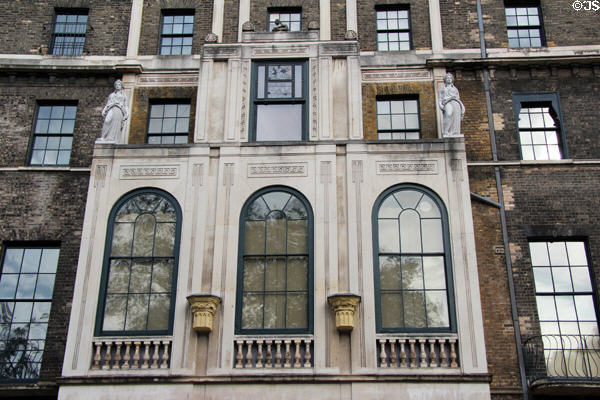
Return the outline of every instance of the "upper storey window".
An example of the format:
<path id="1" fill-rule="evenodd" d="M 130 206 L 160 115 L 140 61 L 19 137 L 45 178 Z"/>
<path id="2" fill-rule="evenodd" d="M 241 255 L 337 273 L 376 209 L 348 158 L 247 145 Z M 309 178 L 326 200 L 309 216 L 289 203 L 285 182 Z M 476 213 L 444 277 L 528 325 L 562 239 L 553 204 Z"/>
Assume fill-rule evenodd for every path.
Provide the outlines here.
<path id="1" fill-rule="evenodd" d="M 190 111 L 190 106 L 189 102 L 185 103 L 181 102 L 174 102 L 172 103 L 159 103 L 151 104 L 150 109 L 150 116 L 149 120 L 147 142 L 150 144 L 161 144 L 188 143 Z"/>
<path id="2" fill-rule="evenodd" d="M 0 281 L 0 377 L 4 380 L 36 380 L 39 375 L 48 324 L 59 254 L 59 248 L 32 246 L 34 247 L 9 247 L 5 250 Z"/>
<path id="3" fill-rule="evenodd" d="M 307 63 L 303 61 L 293 61 L 282 60 L 278 61 L 258 62 L 254 64 L 253 75 L 253 114 L 254 118 L 252 140 L 261 141 L 289 141 L 306 140 L 306 113 L 307 105 L 306 70 Z"/>
<path id="4" fill-rule="evenodd" d="M 545 93 L 547 94 L 514 95 L 516 109 L 515 111 L 518 122 L 518 132 L 522 160 L 559 160 L 566 157 L 566 150 L 564 134 L 561 128 L 560 110 L 558 100 L 558 95 L 555 93 Z"/>
<path id="5" fill-rule="evenodd" d="M 544 45 L 544 41 L 539 3 L 534 2 L 526 3 L 520 2 L 518 3 L 507 3 L 505 10 L 506 15 L 508 40 L 510 48 L 515 48 L 538 47 Z"/>
<path id="6" fill-rule="evenodd" d="M 86 10 L 62 10 L 56 12 L 52 38 L 52 48 L 51 53 L 54 55 L 82 55 L 84 46 L 88 16 Z"/>
<path id="7" fill-rule="evenodd" d="M 269 32 L 272 32 L 282 30 L 293 32 L 297 32 L 301 31 L 301 10 L 298 8 L 276 8 L 272 9 L 269 9 Z"/>
<path id="8" fill-rule="evenodd" d="M 194 11 L 163 11 L 160 42 L 160 55 L 190 55 L 192 52 L 192 48 L 194 21 Z"/>
<path id="9" fill-rule="evenodd" d="M 31 152 L 30 165 L 57 166 L 65 166 L 69 165 L 77 107 L 75 104 L 70 104 L 59 103 L 55 104 L 38 105 L 37 116 L 34 128 L 32 149 Z"/>
<path id="10" fill-rule="evenodd" d="M 414 98 L 406 98 L 408 99 L 377 97 L 377 104 L 378 132 L 378 139 L 401 139 L 419 139 L 420 135 L 419 114 L 419 108 L 418 99 Z"/>
<path id="11" fill-rule="evenodd" d="M 410 27 L 410 14 L 409 9 L 405 6 L 385 6 L 387 7 L 377 8 L 376 12 L 377 26 L 377 50 L 382 51 L 387 51 L 410 50 L 411 46 Z"/>

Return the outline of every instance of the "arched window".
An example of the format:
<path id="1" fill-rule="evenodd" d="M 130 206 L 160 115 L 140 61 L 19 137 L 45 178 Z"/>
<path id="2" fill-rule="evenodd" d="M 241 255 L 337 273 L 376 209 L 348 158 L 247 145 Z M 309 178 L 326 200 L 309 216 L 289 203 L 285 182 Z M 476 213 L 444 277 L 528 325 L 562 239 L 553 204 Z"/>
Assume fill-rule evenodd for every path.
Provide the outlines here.
<path id="1" fill-rule="evenodd" d="M 131 193 L 120 199 L 112 210 L 109 218 L 103 271 L 96 328 L 96 334 L 110 335 L 169 334 L 172 330 L 180 230 L 181 211 L 175 199 L 167 193 L 154 189 L 143 189 Z"/>
<path id="2" fill-rule="evenodd" d="M 313 276 L 312 271 L 312 230 L 313 220 L 311 208 L 308 202 L 300 193 L 285 187 L 272 187 L 253 194 L 243 207 L 240 219 L 240 234 L 237 295 L 236 332 L 244 334 L 269 333 L 312 333 Z"/>
<path id="3" fill-rule="evenodd" d="M 452 280 L 447 212 L 441 200 L 432 192 L 418 185 L 405 184 L 388 189 L 378 198 L 373 211 L 375 283 L 377 318 L 377 332 L 394 332 L 453 331 L 455 327 L 453 308 Z"/>

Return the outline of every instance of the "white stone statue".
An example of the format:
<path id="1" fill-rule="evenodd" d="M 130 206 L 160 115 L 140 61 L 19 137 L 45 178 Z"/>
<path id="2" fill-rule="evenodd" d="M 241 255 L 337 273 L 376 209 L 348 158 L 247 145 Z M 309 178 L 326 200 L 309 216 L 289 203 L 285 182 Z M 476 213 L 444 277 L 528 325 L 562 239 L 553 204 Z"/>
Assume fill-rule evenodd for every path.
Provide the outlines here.
<path id="1" fill-rule="evenodd" d="M 443 113 L 443 121 L 442 126 L 443 136 L 456 136 L 461 135 L 460 129 L 461 125 L 461 121 L 464 116 L 465 110 L 464 104 L 461 102 L 458 89 L 453 84 L 453 74 L 447 73 L 444 78 L 444 87 L 441 88 L 439 92 L 439 105 Z"/>
<path id="2" fill-rule="evenodd" d="M 129 116 L 127 96 L 123 93 L 123 85 L 121 80 L 115 80 L 114 85 L 115 91 L 109 95 L 105 106 L 102 111 L 102 115 L 104 118 L 101 137 L 96 141 L 100 143 L 119 143 L 124 125 Z"/>

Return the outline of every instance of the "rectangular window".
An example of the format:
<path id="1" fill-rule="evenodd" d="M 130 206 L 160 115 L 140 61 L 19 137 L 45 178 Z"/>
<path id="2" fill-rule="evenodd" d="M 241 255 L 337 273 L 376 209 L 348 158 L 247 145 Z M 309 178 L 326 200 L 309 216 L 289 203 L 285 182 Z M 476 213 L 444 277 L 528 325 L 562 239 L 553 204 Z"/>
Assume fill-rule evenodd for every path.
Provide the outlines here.
<path id="1" fill-rule="evenodd" d="M 36 120 L 34 126 L 33 141 L 30 161 L 30 165 L 51 166 L 67 166 L 69 163 L 72 145 L 77 106 L 71 103 L 58 103 L 54 104 L 40 104 L 37 111 Z"/>
<path id="2" fill-rule="evenodd" d="M 86 10 L 57 10 L 56 13 L 52 37 L 52 47 L 51 54 L 56 55 L 82 55 L 84 46 L 88 16 Z"/>
<path id="3" fill-rule="evenodd" d="M 159 55 L 190 55 L 192 52 L 192 48 L 194 21 L 194 10 L 190 11 L 163 11 L 161 27 L 160 46 Z"/>
<path id="4" fill-rule="evenodd" d="M 297 32 L 301 31 L 301 9 L 297 8 L 274 8 L 269 10 L 269 32 L 281 30 L 293 32 Z M 276 21 L 280 21 L 278 25 Z M 285 28 L 282 29 L 283 25 Z"/>
<path id="5" fill-rule="evenodd" d="M 515 117 L 517 121 L 517 127 L 522 160 L 559 160 L 567 157 L 565 135 L 562 128 L 559 98 L 557 93 L 536 93 L 528 94 L 518 93 L 513 95 L 513 101 L 515 105 Z"/>
<path id="6" fill-rule="evenodd" d="M 50 247 L 9 247 L 5 250 L 0 279 L 0 373 L 1 379 L 18 380 L 33 380 L 38 379 L 45 342 L 59 253 L 59 249 Z"/>
<path id="7" fill-rule="evenodd" d="M 171 103 L 156 103 L 150 105 L 150 116 L 148 126 L 148 131 L 147 142 L 150 144 L 173 144 L 188 143 L 190 112 L 190 104 L 181 102 L 173 102 Z"/>
<path id="8" fill-rule="evenodd" d="M 597 312 L 595 308 L 593 291 L 585 245 L 583 241 L 567 241 L 545 242 L 529 242 L 535 286 L 536 300 L 548 376 L 567 376 L 572 377 L 599 376 L 598 332 Z"/>
<path id="9" fill-rule="evenodd" d="M 377 8 L 376 13 L 377 35 L 377 49 L 381 51 L 411 50 L 410 25 L 410 14 L 409 9 L 404 6 L 386 6 L 388 7 Z"/>
<path id="10" fill-rule="evenodd" d="M 401 98 L 377 97 L 378 138 L 383 140 L 398 139 L 402 140 L 407 139 L 419 139 L 420 135 L 419 112 L 419 103 L 417 98 Z"/>
<path id="11" fill-rule="evenodd" d="M 254 130 L 252 138 L 257 141 L 289 141 L 306 140 L 306 129 L 305 125 L 307 104 L 306 73 L 306 61 L 286 61 L 279 61 L 254 63 L 253 73 L 253 102 Z"/>
<path id="12" fill-rule="evenodd" d="M 505 9 L 507 26 L 508 44 L 510 48 L 516 48 L 539 47 L 544 45 L 544 41 L 539 3 L 534 2 L 526 3 L 528 2 L 511 3 L 506 4 Z"/>

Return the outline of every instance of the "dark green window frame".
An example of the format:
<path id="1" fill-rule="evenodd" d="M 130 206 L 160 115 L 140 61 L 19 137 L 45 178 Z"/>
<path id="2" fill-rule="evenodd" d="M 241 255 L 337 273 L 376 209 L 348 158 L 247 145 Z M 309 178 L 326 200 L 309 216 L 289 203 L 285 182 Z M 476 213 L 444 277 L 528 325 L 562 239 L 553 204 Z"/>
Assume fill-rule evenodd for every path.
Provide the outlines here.
<path id="1" fill-rule="evenodd" d="M 78 103 L 77 101 L 39 101 L 37 105 L 36 116 L 33 126 L 29 149 L 28 165 L 34 166 L 65 167 L 69 165 L 72 151 L 73 144 Z"/>
<path id="2" fill-rule="evenodd" d="M 250 121 L 251 131 L 249 140 L 262 142 L 277 141 L 308 141 L 308 115 L 309 103 L 308 60 L 278 59 L 277 60 L 257 61 L 253 63 L 252 72 L 252 77 Z M 297 122 L 301 127 L 291 127 L 300 130 L 299 137 L 289 138 L 283 138 L 284 133 L 289 133 L 290 129 L 283 124 L 275 124 L 282 134 L 280 139 L 275 132 L 258 132 L 261 113 L 267 122 L 269 106 L 277 106 L 281 107 L 292 106 L 300 107 L 300 114 Z M 269 67 L 276 67 L 291 66 L 292 72 L 289 79 L 269 79 Z M 273 89 L 278 87 L 283 90 L 278 94 L 270 90 L 270 82 Z M 286 91 L 286 85 L 290 85 L 290 93 Z M 300 73 L 296 73 L 297 67 L 301 69 Z"/>
<path id="3" fill-rule="evenodd" d="M 279 19 L 281 23 L 287 26 L 290 32 L 298 32 L 302 31 L 302 7 L 269 7 L 267 14 L 267 19 L 268 31 L 272 32 L 275 26 L 275 20 Z"/>
<path id="4" fill-rule="evenodd" d="M 88 9 L 56 9 L 54 19 L 52 36 L 50 54 L 56 55 L 82 56 L 84 48 L 88 21 Z"/>
<path id="5" fill-rule="evenodd" d="M 449 226 L 447 210 L 443 202 L 435 192 L 423 186 L 415 184 L 401 184 L 387 189 L 377 199 L 374 205 L 372 215 L 373 237 L 374 272 L 375 305 L 376 311 L 376 332 L 381 333 L 451 333 L 456 332 L 456 322 L 450 244 Z M 390 327 L 383 326 L 381 296 L 383 291 L 380 282 L 381 278 L 379 256 L 403 257 L 414 257 L 435 256 L 444 258 L 444 266 L 445 288 L 448 319 L 448 325 L 444 327 L 429 327 L 425 326 L 419 327 L 404 326 Z M 400 244 L 398 252 L 380 252 L 379 233 L 379 212 L 383 203 L 395 193 L 408 190 L 420 193 L 428 198 L 433 204 L 437 206 L 440 214 L 442 240 L 443 250 L 434 252 L 403 252 Z M 424 289 L 417 289 L 425 296 L 428 290 L 425 284 L 426 277 L 423 277 Z M 404 292 L 412 291 L 412 288 L 402 288 L 395 291 L 404 296 Z M 421 235 L 421 248 L 423 245 L 423 235 Z M 419 197 L 418 205 L 424 197 Z M 424 318 L 428 318 L 425 308 Z M 423 275 L 423 266 L 421 262 L 421 272 Z M 442 289 L 434 289 L 431 291 L 439 291 Z M 418 217 L 422 220 L 429 218 Z M 401 318 L 404 322 L 404 313 Z M 401 276 L 400 281 L 404 284 Z M 410 208 L 406 206 L 405 210 Z M 399 230 L 399 239 L 401 234 Z"/>
<path id="6" fill-rule="evenodd" d="M 96 320 L 95 333 L 96 336 L 135 336 L 168 335 L 172 334 L 173 328 L 173 321 L 174 315 L 180 240 L 182 215 L 181 209 L 176 199 L 168 193 L 162 190 L 154 188 L 142 188 L 131 192 L 121 197 L 113 207 L 109 216 L 106 239 L 102 275 Z M 169 203 L 174 209 L 176 219 L 173 246 L 173 256 L 161 258 L 173 258 L 173 267 L 171 275 L 170 304 L 168 328 L 161 330 L 104 330 L 103 326 L 110 269 L 111 259 L 120 258 L 132 260 L 137 258 L 135 256 L 125 257 L 111 257 L 111 253 L 113 245 L 113 237 L 115 229 L 115 222 L 118 211 L 128 202 L 133 199 L 144 194 L 151 194 L 160 197 Z M 162 257 L 152 256 L 139 256 L 138 259 L 152 259 L 153 263 L 158 258 Z M 152 294 L 151 282 L 150 287 L 148 295 Z M 132 244 L 136 237 L 132 236 Z M 127 297 L 131 293 L 128 288 Z M 153 240 L 156 236 L 156 230 L 154 233 Z M 138 216 L 146 214 L 142 212 Z"/>
<path id="7" fill-rule="evenodd" d="M 159 38 L 159 55 L 191 55 L 193 51 L 193 42 L 195 18 L 195 9 L 167 9 L 162 11 L 161 16 L 161 24 Z"/>
<path id="8" fill-rule="evenodd" d="M 150 101 L 148 115 L 146 141 L 149 144 L 187 144 L 189 140 L 191 105 L 190 99 L 154 99 Z"/>
<path id="9" fill-rule="evenodd" d="M 240 221 L 240 228 L 238 252 L 238 262 L 235 329 L 235 334 L 309 334 L 313 334 L 314 274 L 313 270 L 314 260 L 314 247 L 313 243 L 314 233 L 313 229 L 314 219 L 312 209 L 307 199 L 299 192 L 291 188 L 283 186 L 271 186 L 255 192 L 246 202 L 241 210 Z M 308 257 L 307 268 L 307 281 L 306 328 L 274 328 L 246 329 L 242 328 L 244 288 L 244 262 L 247 257 L 264 257 L 265 261 L 270 256 L 286 257 L 286 275 L 287 273 L 287 258 L 297 255 L 286 252 L 282 254 L 269 254 L 265 252 L 257 255 L 253 254 L 246 254 L 245 250 L 246 244 L 246 223 L 250 206 L 263 196 L 276 192 L 283 192 L 296 198 L 305 207 L 307 224 L 306 235 L 307 252 L 299 255 Z M 263 297 L 268 293 L 263 284 Z M 286 297 L 289 292 L 286 285 L 286 289 L 283 293 Z M 264 324 L 264 299 L 263 301 L 263 326 Z M 277 211 L 272 209 L 270 213 Z"/>

